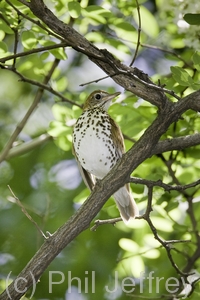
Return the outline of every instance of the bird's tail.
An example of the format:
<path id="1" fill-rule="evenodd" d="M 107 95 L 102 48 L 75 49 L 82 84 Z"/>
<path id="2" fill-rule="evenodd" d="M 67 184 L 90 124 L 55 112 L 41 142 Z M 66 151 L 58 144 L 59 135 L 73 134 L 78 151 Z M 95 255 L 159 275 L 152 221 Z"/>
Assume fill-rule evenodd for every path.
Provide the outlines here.
<path id="1" fill-rule="evenodd" d="M 129 190 L 129 186 L 127 185 L 125 185 L 125 186 L 119 189 L 113 196 L 115 200 L 117 205 L 120 212 L 120 214 L 124 222 L 127 223 L 131 218 L 133 219 L 140 214 L 136 203 Z"/>

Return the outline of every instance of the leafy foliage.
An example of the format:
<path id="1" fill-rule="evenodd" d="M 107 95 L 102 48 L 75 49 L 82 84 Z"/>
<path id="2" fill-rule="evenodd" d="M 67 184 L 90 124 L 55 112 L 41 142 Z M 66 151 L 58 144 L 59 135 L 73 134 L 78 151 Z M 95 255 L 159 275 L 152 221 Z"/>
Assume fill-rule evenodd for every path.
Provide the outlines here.
<path id="1" fill-rule="evenodd" d="M 184 19 L 185 21 L 191 25 L 200 25 L 200 14 L 185 14 Z"/>
<path id="2" fill-rule="evenodd" d="M 111 79 L 99 80 L 105 75 L 83 55 L 64 44 L 63 40 L 36 18 L 29 8 L 20 1 L 2 0 L 0 4 L 0 86 L 1 90 L 0 107 L 0 150 L 2 148 L 0 170 L 0 254 L 1 274 L 0 291 L 4 289 L 6 276 L 11 272 L 10 279 L 14 279 L 44 241 L 41 235 L 16 204 L 7 186 L 8 184 L 24 206 L 43 231 L 55 232 L 80 206 L 89 194 L 80 177 L 71 149 L 71 136 L 73 124 L 80 114 L 82 105 L 89 93 L 95 89 L 106 89 L 109 93 L 119 89 L 123 94 L 119 100 L 111 106 L 109 112 L 119 125 L 126 137 L 125 142 L 127 151 L 138 140 L 156 117 L 157 109 L 149 103 L 121 89 Z M 69 245 L 51 264 L 38 283 L 33 299 L 93 299 L 92 280 L 95 280 L 95 299 L 126 299 L 128 295 L 174 299 L 173 294 L 179 294 L 182 290 L 168 289 L 166 283 L 169 278 L 182 279 L 194 282 L 199 275 L 199 238 L 200 192 L 197 184 L 187 189 L 184 186 L 199 180 L 199 146 L 157 154 L 145 161 L 133 172 L 133 176 L 146 180 L 163 182 L 171 186 L 183 185 L 182 189 L 168 191 L 158 184 L 154 186 L 152 199 L 153 209 L 149 219 L 139 219 L 132 222 L 127 226 L 120 222 L 114 226 L 108 225 L 100 226 L 95 232 L 87 230 Z M 141 33 L 139 51 L 134 65 L 151 76 L 154 82 L 159 81 L 166 89 L 173 90 L 179 97 L 183 97 L 199 89 L 200 76 L 199 71 L 200 54 L 199 49 L 199 27 L 186 25 L 183 16 L 192 25 L 191 18 L 186 16 L 199 9 L 199 3 L 183 1 L 176 3 L 172 1 L 140 1 Z M 120 0 L 86 1 L 61 1 L 47 1 L 46 4 L 58 18 L 72 26 L 99 48 L 105 48 L 126 64 L 130 63 L 137 45 L 139 20 L 137 2 L 133 0 L 125 1 Z M 187 111 L 180 120 L 173 124 L 163 136 L 162 140 L 195 134 L 200 131 L 200 121 L 199 114 L 193 111 Z M 131 185 L 133 195 L 138 203 L 141 214 L 145 213 L 150 193 L 149 185 L 135 183 Z M 103 219 L 118 217 L 118 212 L 113 199 L 109 199 L 96 218 Z M 50 272 L 61 272 L 66 276 L 62 284 L 53 284 L 51 294 L 49 289 Z M 191 290 L 190 299 L 196 300 L 199 296 L 199 286 L 198 282 L 182 292 L 185 297 Z M 19 131 L 11 144 L 13 148 L 5 153 L 6 143 L 11 140 L 14 130 Z M 54 273 L 53 282 L 60 282 L 60 273 Z M 32 104 L 36 103 L 32 113 L 28 117 L 27 113 Z M 51 137 L 34 144 L 35 140 L 43 136 Z M 81 279 L 81 289 L 78 280 L 69 281 L 70 276 Z M 168 95 L 171 101 L 178 101 L 173 95 Z M 150 282 L 149 272 L 153 272 L 154 279 Z M 21 124 L 23 117 L 27 116 L 27 121 Z M 31 147 L 25 148 L 29 142 Z"/>

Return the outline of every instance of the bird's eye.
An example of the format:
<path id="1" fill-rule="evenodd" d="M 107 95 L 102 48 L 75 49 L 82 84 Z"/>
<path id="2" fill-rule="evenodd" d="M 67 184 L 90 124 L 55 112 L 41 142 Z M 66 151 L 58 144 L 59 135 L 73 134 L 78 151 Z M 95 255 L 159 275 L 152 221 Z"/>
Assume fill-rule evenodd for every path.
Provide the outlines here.
<path id="1" fill-rule="evenodd" d="M 101 94 L 97 93 L 96 95 L 95 93 L 95 98 L 96 100 L 100 100 L 101 98 Z"/>

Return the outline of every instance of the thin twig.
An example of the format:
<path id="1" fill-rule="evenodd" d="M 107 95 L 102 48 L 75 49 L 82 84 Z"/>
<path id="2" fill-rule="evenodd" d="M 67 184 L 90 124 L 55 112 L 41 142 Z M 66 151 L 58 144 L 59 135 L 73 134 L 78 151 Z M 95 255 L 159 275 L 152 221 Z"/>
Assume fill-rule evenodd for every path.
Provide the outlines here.
<path id="1" fill-rule="evenodd" d="M 176 95 L 174 91 L 170 90 L 167 89 L 161 86 L 154 84 L 145 82 L 145 81 L 141 79 L 137 76 L 131 72 L 130 72 L 134 78 L 134 79 L 143 84 L 144 84 L 149 87 L 162 92 L 169 94 L 178 100 L 182 100 L 181 99 L 177 94 Z M 128 72 L 124 73 L 126 72 L 120 72 L 123 73 L 127 74 L 126 73 Z"/>
<path id="2" fill-rule="evenodd" d="M 64 47 L 63 48 L 67 46 L 67 43 L 65 42 L 61 42 L 61 43 L 48 46 L 44 47 L 42 47 L 35 49 L 31 49 L 31 50 L 18 53 L 1 58 L 0 57 L 0 62 L 3 63 L 4 63 L 9 60 L 14 59 L 21 57 L 22 57 L 36 53 L 50 50 L 53 49 L 60 48 Z"/>
<path id="3" fill-rule="evenodd" d="M 195 289 L 195 285 L 200 281 L 200 277 L 196 278 L 191 284 L 191 291 L 187 294 L 187 298 L 189 298 L 193 293 Z"/>
<path id="4" fill-rule="evenodd" d="M 104 77 L 99 78 L 95 80 L 94 80 L 84 83 L 83 83 L 78 86 L 83 86 L 88 85 L 92 83 L 98 83 L 98 82 L 108 78 L 111 78 L 113 76 L 106 76 Z"/>
<path id="5" fill-rule="evenodd" d="M 2 13 L 0 13 L 0 17 L 9 27 L 14 33 L 14 48 L 13 50 L 14 56 L 16 55 L 17 51 L 18 41 L 18 29 L 14 28 L 15 27 L 10 26 L 10 24 L 6 18 L 4 17 Z M 12 67 L 15 68 L 16 60 L 15 56 L 13 62 L 13 63 Z"/>
<path id="6" fill-rule="evenodd" d="M 135 61 L 136 58 L 138 53 L 140 44 L 141 28 L 141 22 L 140 7 L 138 1 L 139 0 L 136 0 L 136 4 L 138 16 L 138 22 L 139 20 L 138 24 L 139 22 L 138 27 L 138 36 L 136 48 L 134 56 L 129 66 L 131 67 Z"/>
<path id="7" fill-rule="evenodd" d="M 180 189 L 180 191 L 187 201 L 188 203 L 188 207 L 187 212 L 191 221 L 192 227 L 193 227 L 193 231 L 195 234 L 197 244 L 200 245 L 200 240 L 199 231 L 197 227 L 198 222 L 197 222 L 194 211 L 193 201 L 193 197 L 195 193 L 195 192 L 191 195 L 192 194 L 188 194 L 185 190 L 187 189 Z M 170 161 L 167 161 L 163 155 L 161 153 L 159 156 L 163 162 L 164 162 L 168 169 L 169 173 L 172 178 L 173 182 L 177 185 L 181 187 L 180 182 L 176 176 L 175 172 L 172 168 L 172 165 L 175 159 L 174 158 L 172 159 L 171 157 Z M 194 187 L 199 184 L 200 184 L 200 180 L 198 180 L 192 184 L 186 185 L 185 185 L 187 188 Z M 200 250 L 198 251 L 200 252 Z M 200 255 L 200 253 L 198 254 Z"/>
<path id="8" fill-rule="evenodd" d="M 96 83 L 102 80 L 109 78 L 113 78 L 115 76 L 119 75 L 130 76 L 134 77 L 134 79 L 143 84 L 146 85 L 146 86 L 162 92 L 163 92 L 172 96 L 178 100 L 182 100 L 181 99 L 174 91 L 170 90 L 167 89 L 161 86 L 155 84 L 149 83 L 141 79 L 136 75 L 134 73 L 127 70 L 125 71 L 119 70 L 119 71 L 111 75 L 103 77 L 96 79 L 93 80 L 85 83 L 83 83 L 79 86 L 84 86 L 92 83 Z"/>
<path id="9" fill-rule="evenodd" d="M 15 56 L 17 52 L 18 40 L 18 30 L 14 30 L 15 39 L 14 48 L 14 54 Z M 15 68 L 16 62 L 16 58 L 14 58 L 12 67 Z"/>
<path id="10" fill-rule="evenodd" d="M 162 188 L 166 191 L 176 190 L 177 191 L 183 191 L 193 187 L 197 187 L 195 186 L 200 185 L 200 179 L 199 179 L 196 181 L 195 182 L 184 185 L 179 184 L 177 185 L 171 185 L 163 183 L 162 180 L 153 181 L 151 180 L 143 179 L 135 177 L 132 177 L 128 179 L 129 180 L 127 181 L 132 183 L 146 185 L 147 187 L 152 186 L 157 186 Z"/>
<path id="11" fill-rule="evenodd" d="M 0 19 L 2 19 L 10 28 L 10 23 L 8 21 L 0 11 Z M 13 30 L 13 29 L 12 28 L 12 30 Z"/>
<path id="12" fill-rule="evenodd" d="M 200 179 L 192 183 L 185 185 L 180 185 L 172 186 L 168 184 L 163 183 L 161 180 L 155 181 L 148 180 L 135 177 L 131 177 L 127 182 L 132 183 L 146 185 L 150 190 L 155 186 L 163 188 L 166 191 L 176 190 L 177 191 L 183 191 L 190 188 L 195 187 L 200 184 Z M 115 218 L 113 219 L 101 220 L 97 220 L 96 219 L 95 224 L 92 228 L 91 226 L 91 231 L 95 231 L 99 226 L 107 224 L 111 224 L 115 225 L 115 224 L 123 219 L 119 218 Z M 149 215 L 152 210 L 152 205 L 150 200 L 151 198 L 149 198 L 147 207 L 145 214 L 140 216 L 137 216 L 136 219 L 146 219 L 147 215 L 148 217 Z M 189 242 L 191 240 L 168 240 L 170 241 L 165 241 L 166 244 L 180 243 Z M 150 192 L 149 197 L 150 197 L 151 193 Z"/>
<path id="13" fill-rule="evenodd" d="M 52 31 L 50 30 L 42 24 L 41 23 L 40 21 L 37 21 L 31 18 L 27 15 L 24 14 L 8 0 L 5 1 L 20 15 L 25 19 L 26 19 L 35 24 L 44 30 L 50 35 L 55 37 L 60 40 L 64 41 L 64 39 L 56 34 Z M 25 5 L 25 6 L 30 7 L 29 2 L 21 0 L 17 0 L 20 2 Z"/>
<path id="14" fill-rule="evenodd" d="M 168 49 L 153 45 L 141 43 L 140 41 L 140 46 L 146 48 L 152 49 L 167 53 L 178 58 L 178 59 L 184 63 L 184 65 L 190 68 L 191 68 L 191 65 L 186 62 L 183 58 L 174 51 Z M 120 41 L 124 41 L 125 42 L 130 43 L 132 44 L 133 42 L 127 39 L 119 37 L 109 32 L 101 33 L 102 35 L 106 35 L 105 34 Z M 93 30 L 93 32 L 100 32 L 97 30 Z M 135 42 L 136 46 L 138 42 Z"/>
<path id="15" fill-rule="evenodd" d="M 149 185 L 148 188 L 148 198 L 147 207 L 144 215 L 143 216 L 144 219 L 148 218 L 147 219 L 151 218 L 150 217 L 150 214 L 153 210 L 152 206 L 153 190 L 153 185 Z"/>
<path id="16" fill-rule="evenodd" d="M 190 274 L 182 272 L 178 267 L 174 261 L 171 254 L 171 248 L 172 250 L 170 243 L 167 243 L 169 242 L 163 240 L 158 234 L 155 226 L 154 226 L 152 221 L 150 217 L 150 214 L 153 209 L 152 208 L 153 190 L 153 186 L 149 186 L 148 189 L 148 201 L 146 211 L 144 215 L 142 216 L 147 222 L 153 234 L 155 239 L 164 247 L 167 253 L 167 255 L 172 266 L 180 276 L 186 276 L 190 275 Z"/>
<path id="17" fill-rule="evenodd" d="M 175 52 L 171 50 L 165 49 L 164 48 L 153 45 L 146 44 L 140 43 L 140 46 L 143 47 L 156 50 L 164 52 L 176 57 L 185 64 L 185 66 L 189 67 L 190 69 L 191 67 L 191 65 L 186 62 L 182 57 Z"/>
<path id="18" fill-rule="evenodd" d="M 29 214 L 25 208 L 22 204 L 18 197 L 16 196 L 9 185 L 8 186 L 8 187 L 13 197 L 12 199 L 7 198 L 10 202 L 15 203 L 19 206 L 24 214 L 34 225 L 40 233 L 45 239 L 48 239 L 48 236 L 45 235 L 38 225 Z"/>
<path id="19" fill-rule="evenodd" d="M 116 260 L 117 262 L 118 263 L 125 260 L 129 259 L 136 256 L 141 256 L 146 254 L 152 251 L 153 250 L 158 250 L 163 247 L 162 246 L 161 244 L 160 246 L 147 249 L 147 250 L 139 252 L 137 252 L 133 254 L 120 258 Z"/>
<path id="20" fill-rule="evenodd" d="M 97 228 L 101 225 L 110 224 L 114 225 L 118 222 L 123 220 L 122 219 L 121 217 L 117 218 L 109 219 L 105 220 L 101 220 L 99 219 L 94 222 L 94 226 L 93 226 L 89 229 L 92 231 L 96 231 Z"/>
<path id="21" fill-rule="evenodd" d="M 7 143 L 2 151 L 0 155 L 0 163 L 4 160 L 12 146 L 14 142 L 19 134 L 23 129 L 26 123 L 33 112 L 36 108 L 41 99 L 41 98 L 43 94 L 44 88 L 42 87 L 43 88 L 39 88 L 36 94 L 35 98 L 33 102 L 29 108 L 25 115 L 21 121 L 17 126 Z M 50 70 L 44 79 L 43 83 L 45 84 L 48 83 L 48 82 L 52 75 L 59 62 L 59 60 L 57 59 L 55 59 Z"/>
<path id="22" fill-rule="evenodd" d="M 62 102 L 66 102 L 79 107 L 82 108 L 82 105 L 79 104 L 65 97 L 60 93 L 56 91 L 50 86 L 44 83 L 41 83 L 37 81 L 33 80 L 30 79 L 24 76 L 16 70 L 11 68 L 5 67 L 0 65 L 0 67 L 5 69 L 11 71 L 19 76 L 21 81 L 29 83 L 32 85 L 33 85 L 37 86 L 43 90 L 46 90 L 53 94 L 57 96 L 61 99 Z"/>

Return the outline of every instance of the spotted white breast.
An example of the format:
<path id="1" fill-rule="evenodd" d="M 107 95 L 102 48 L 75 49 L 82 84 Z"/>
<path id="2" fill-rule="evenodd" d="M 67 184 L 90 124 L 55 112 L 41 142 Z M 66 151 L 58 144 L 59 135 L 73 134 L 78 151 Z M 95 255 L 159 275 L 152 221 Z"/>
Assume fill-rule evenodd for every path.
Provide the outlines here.
<path id="1" fill-rule="evenodd" d="M 74 148 L 77 158 L 82 166 L 82 167 L 95 176 L 100 179 L 104 177 L 115 164 L 122 154 L 120 155 L 115 146 L 112 140 L 111 135 L 111 127 L 110 118 L 108 114 L 103 110 L 91 109 L 83 112 L 79 118 L 75 126 L 73 136 L 73 140 Z"/>

